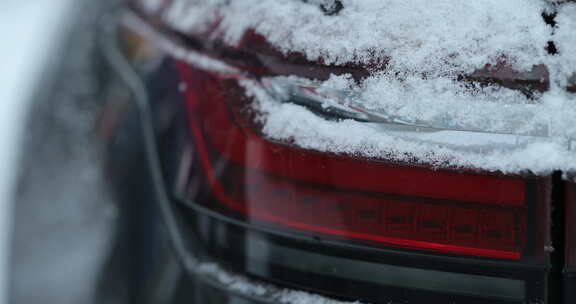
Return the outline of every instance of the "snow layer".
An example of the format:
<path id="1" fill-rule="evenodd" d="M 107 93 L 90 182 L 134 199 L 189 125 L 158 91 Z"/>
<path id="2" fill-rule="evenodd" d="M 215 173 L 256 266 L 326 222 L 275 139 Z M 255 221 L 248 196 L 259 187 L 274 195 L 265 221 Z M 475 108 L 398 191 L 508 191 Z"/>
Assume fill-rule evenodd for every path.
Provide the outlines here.
<path id="1" fill-rule="evenodd" d="M 541 14 L 547 4 L 543 0 L 514 0 L 502 1 L 496 0 L 474 1 L 442 0 L 435 1 L 421 0 L 379 0 L 343 1 L 344 9 L 336 16 L 326 16 L 317 6 L 294 0 L 252 0 L 234 1 L 214 0 L 202 1 L 176 0 L 168 9 L 164 16 L 167 23 L 181 30 L 189 32 L 205 31 L 220 18 L 217 29 L 212 29 L 214 35 L 222 36 L 227 43 L 234 44 L 241 39 L 246 29 L 250 28 L 263 35 L 283 52 L 299 51 L 305 54 L 310 60 L 322 59 L 329 63 L 361 62 L 366 63 L 372 62 L 375 54 L 390 57 L 393 65 L 419 71 L 445 70 L 448 66 L 471 71 L 472 68 L 492 62 L 501 57 L 513 58 L 516 64 L 528 68 L 533 62 L 542 60 L 547 54 L 544 49 L 552 29 L 544 23 Z"/>
<path id="2" fill-rule="evenodd" d="M 558 73 L 557 78 L 561 85 L 565 85 L 565 80 L 570 77 L 574 77 L 576 74 L 576 3 L 572 2 L 564 5 L 556 17 L 557 26 L 554 32 L 553 39 L 555 42 L 560 55 L 555 62 L 555 67 Z"/>
<path id="3" fill-rule="evenodd" d="M 575 155 L 570 149 L 572 140 L 576 138 L 576 97 L 563 89 L 576 68 L 576 3 L 565 3 L 552 7 L 549 1 L 540 0 L 478 1 L 438 0 L 386 0 L 342 1 L 344 7 L 336 16 L 327 16 L 319 7 L 317 1 L 275 0 L 245 0 L 239 1 L 209 0 L 203 1 L 175 0 L 162 14 L 165 23 L 184 32 L 208 34 L 231 45 L 238 43 L 249 28 L 261 34 L 279 50 L 285 53 L 300 52 L 310 60 L 321 60 L 328 64 L 360 63 L 374 66 L 372 75 L 359 84 L 346 75 L 334 76 L 325 83 L 315 83 L 321 90 L 350 90 L 355 97 L 354 105 L 411 124 L 454 129 L 538 136 L 527 140 L 524 136 L 516 139 L 523 144 L 514 148 L 494 146 L 473 151 L 460 146 L 470 146 L 486 134 L 444 132 L 410 135 L 369 124 L 352 121 L 327 121 L 296 105 L 275 103 L 268 93 L 252 81 L 242 81 L 243 86 L 258 102 L 265 134 L 274 139 L 290 140 L 304 147 L 319 150 L 426 163 L 436 166 L 460 166 L 508 172 L 531 171 L 542 174 L 557 169 L 572 170 L 576 168 Z M 490 64 L 495 65 L 503 62 L 516 71 L 528 71 L 537 65 L 545 65 L 550 73 L 550 91 L 529 98 L 517 91 L 497 86 L 464 85 L 457 76 L 469 74 Z M 547 24 L 542 17 L 542 12 L 557 10 L 556 27 Z M 553 40 L 559 52 L 554 55 L 547 53 L 545 46 Z"/>
<path id="4" fill-rule="evenodd" d="M 362 304 L 358 301 L 352 302 L 347 302 L 339 301 L 301 291 L 286 289 L 280 289 L 274 286 L 255 282 L 243 276 L 232 274 L 225 270 L 215 263 L 200 263 L 193 267 L 197 273 L 210 278 L 225 286 L 232 291 L 247 296 L 255 296 L 261 298 L 267 299 L 276 303 L 291 304 Z"/>
<path id="5" fill-rule="evenodd" d="M 246 80 L 240 82 L 248 94 L 258 100 L 259 111 L 264 114 L 263 118 L 264 125 L 263 132 L 273 139 L 288 140 L 299 146 L 315 150 L 349 154 L 407 162 L 415 162 L 429 164 L 435 167 L 462 167 L 475 168 L 513 173 L 528 170 L 543 174 L 555 169 L 576 170 L 576 153 L 570 150 L 570 143 L 562 139 L 529 138 L 521 145 L 516 145 L 518 140 L 513 140 L 514 148 L 506 148 L 506 142 L 499 141 L 500 136 L 482 133 L 462 132 L 456 137 L 448 131 L 440 131 L 431 133 L 417 132 L 392 132 L 382 128 L 380 124 L 361 123 L 353 120 L 329 121 L 312 113 L 303 106 L 287 103 L 279 103 L 264 90 L 260 84 L 254 81 Z M 464 149 L 467 143 L 472 143 L 472 149 Z M 480 148 L 474 148 L 474 142 L 480 142 Z M 486 140 L 493 140 L 492 145 L 486 145 Z M 449 140 L 456 141 L 450 144 Z"/>

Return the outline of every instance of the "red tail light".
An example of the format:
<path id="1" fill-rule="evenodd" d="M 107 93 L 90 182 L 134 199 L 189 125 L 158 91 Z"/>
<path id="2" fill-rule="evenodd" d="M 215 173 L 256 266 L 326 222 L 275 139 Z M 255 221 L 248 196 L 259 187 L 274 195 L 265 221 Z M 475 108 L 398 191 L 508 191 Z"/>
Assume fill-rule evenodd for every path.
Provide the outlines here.
<path id="1" fill-rule="evenodd" d="M 346 299 L 385 303 L 545 303 L 556 286 L 558 275 L 551 275 L 556 260 L 551 255 L 551 237 L 558 238 L 551 230 L 551 202 L 552 178 L 521 174 L 512 175 L 456 168 L 440 169 L 408 162 L 400 163 L 379 159 L 306 150 L 290 143 L 271 140 L 262 134 L 248 96 L 236 78 L 245 77 L 269 90 L 264 76 L 293 75 L 305 78 L 326 79 L 330 74 L 349 73 L 360 79 L 367 72 L 361 68 L 332 66 L 295 60 L 261 47 L 258 41 L 245 40 L 236 48 L 226 47 L 205 37 L 193 37 L 160 26 L 160 30 L 168 34 L 168 56 L 160 51 L 153 61 L 149 89 L 153 90 L 150 99 L 158 116 L 157 135 L 165 180 L 182 220 L 178 228 L 187 239 L 191 253 L 203 261 L 215 262 L 241 275 L 245 274 L 283 288 L 291 287 Z M 349 109 L 336 102 L 331 105 L 337 114 L 359 122 L 386 123 L 381 121 L 363 119 L 363 109 Z M 234 67 L 233 73 L 214 75 L 201 68 L 212 68 L 213 61 Z M 567 242 L 568 263 L 576 261 L 573 242 Z M 313 103 L 296 103 L 323 115 L 323 108 Z M 199 59 L 197 68 L 183 62 L 174 63 L 174 57 L 187 60 Z M 176 117 L 177 122 L 165 124 L 164 115 Z M 447 131 L 455 131 L 447 124 L 434 127 Z M 186 42 L 198 52 L 187 53 Z M 474 132 L 478 128 L 464 128 L 459 132 Z M 304 86 L 292 86 L 291 89 L 309 89 Z M 310 87 L 312 98 L 318 94 Z M 183 103 L 186 110 L 178 113 Z M 576 229 L 569 229 L 570 237 Z"/>
<path id="2" fill-rule="evenodd" d="M 467 171 L 447 170 L 436 170 L 421 166 L 396 164 L 378 160 L 369 160 L 347 155 L 336 155 L 304 150 L 286 143 L 278 143 L 264 139 L 249 118 L 243 92 L 233 80 L 221 81 L 180 63 L 179 70 L 187 84 L 186 99 L 190 125 L 199 162 L 208 187 L 219 203 L 208 207 L 230 216 L 239 217 L 254 224 L 339 240 L 362 243 L 374 246 L 394 247 L 457 254 L 517 260 L 527 255 L 532 256 L 543 250 L 543 246 L 527 246 L 528 230 L 542 235 L 543 229 L 527 228 L 529 209 L 534 208 L 546 200 L 546 181 L 522 176 L 508 176 Z M 544 237 L 530 236 L 533 243 L 545 243 Z M 541 194 L 531 197 L 526 196 L 528 192 Z"/>

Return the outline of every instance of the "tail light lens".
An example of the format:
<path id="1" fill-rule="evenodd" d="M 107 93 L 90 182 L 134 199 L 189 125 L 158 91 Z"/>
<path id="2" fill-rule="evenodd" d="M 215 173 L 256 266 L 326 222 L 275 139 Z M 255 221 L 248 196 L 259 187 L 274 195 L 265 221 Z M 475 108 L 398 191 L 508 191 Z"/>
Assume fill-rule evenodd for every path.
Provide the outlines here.
<path id="1" fill-rule="evenodd" d="M 224 72 L 217 75 L 179 60 L 175 66 L 186 117 L 186 148 L 163 146 L 161 150 L 180 149 L 178 164 L 172 167 L 173 190 L 177 201 L 193 206 L 199 216 L 193 216 L 195 233 L 202 234 L 212 253 L 225 261 L 242 252 L 243 256 L 236 263 L 244 266 L 241 270 L 278 283 L 339 295 L 344 292 L 316 281 L 317 274 L 338 278 L 329 284 L 343 280 L 369 282 L 367 289 L 347 290 L 351 298 L 373 299 L 382 295 L 365 296 L 359 290 L 374 292 L 374 287 L 397 286 L 410 289 L 413 293 L 398 296 L 406 302 L 423 290 L 450 294 L 447 301 L 460 302 L 456 295 L 474 296 L 481 303 L 488 299 L 501 303 L 543 302 L 546 296 L 546 273 L 549 261 L 551 178 L 519 174 L 515 175 L 459 169 L 438 169 L 420 165 L 308 150 L 291 144 L 272 140 L 263 135 L 251 107 L 251 100 L 237 80 Z M 328 110 L 359 121 L 382 119 L 355 107 L 351 108 L 337 102 L 324 109 L 313 103 L 306 105 L 316 111 Z M 287 91 L 281 84 L 258 77 L 258 69 L 252 69 L 250 74 L 280 99 Z M 250 231 L 264 232 L 257 237 L 248 231 L 232 241 L 233 230 L 203 224 L 203 220 L 220 222 Z M 314 241 L 314 252 L 300 243 L 290 243 L 284 239 Z M 313 89 L 293 83 L 288 91 L 296 88 L 317 96 Z M 290 74 L 314 70 L 303 66 L 290 66 Z M 274 267 L 265 263 L 271 256 L 275 256 Z M 288 275 L 285 268 L 292 268 L 299 276 Z M 353 254 L 345 257 L 334 247 Z M 273 239 L 270 235 L 282 235 L 282 241 Z M 165 60 L 172 66 L 174 59 L 169 57 Z M 234 58 L 242 62 L 242 53 Z M 390 276 L 391 272 L 399 274 L 400 278 Z M 374 274 L 363 274 L 373 268 Z M 295 258 L 309 261 L 290 261 Z"/>
<path id="2" fill-rule="evenodd" d="M 190 127 L 201 171 L 206 187 L 217 199 L 217 204 L 206 206 L 230 216 L 238 217 L 257 225 L 265 225 L 280 229 L 377 246 L 388 246 L 445 253 L 514 260 L 537 253 L 527 251 L 527 223 L 528 209 L 537 205 L 533 197 L 527 197 L 527 193 L 543 190 L 545 183 L 535 178 L 461 171 L 435 170 L 428 168 L 305 150 L 286 143 L 273 142 L 263 138 L 250 118 L 244 93 L 234 80 L 220 80 L 180 63 L 179 70 L 187 85 L 186 100 Z"/>

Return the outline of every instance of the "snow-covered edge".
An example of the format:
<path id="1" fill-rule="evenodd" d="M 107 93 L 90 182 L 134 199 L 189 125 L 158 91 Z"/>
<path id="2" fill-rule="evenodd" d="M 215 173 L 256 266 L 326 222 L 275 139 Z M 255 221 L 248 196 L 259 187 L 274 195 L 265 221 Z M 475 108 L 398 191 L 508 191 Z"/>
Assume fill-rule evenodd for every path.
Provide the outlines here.
<path id="1" fill-rule="evenodd" d="M 532 25 L 534 33 L 542 44 L 548 39 L 561 40 L 558 46 L 564 56 L 548 56 L 541 50 L 512 49 L 511 53 L 527 51 L 525 59 L 512 63 L 521 70 L 534 64 L 546 63 L 551 71 L 551 90 L 541 97 L 545 112 L 534 111 L 534 125 L 527 125 L 527 133 L 546 125 L 552 138 L 536 140 L 527 144 L 525 148 L 514 150 L 486 150 L 479 153 L 461 152 L 446 146 L 413 142 L 381 131 L 376 133 L 370 126 L 351 121 L 337 123 L 326 121 L 309 113 L 304 108 L 289 104 L 275 105 L 265 93 L 255 94 L 261 84 L 243 80 L 244 87 L 256 100 L 263 116 L 264 130 L 267 135 L 275 139 L 292 141 L 303 147 L 316 150 L 392 159 L 399 161 L 415 161 L 439 167 L 453 166 L 514 173 L 529 171 L 539 174 L 546 174 L 554 170 L 576 170 L 576 156 L 571 147 L 576 128 L 572 122 L 576 108 L 572 105 L 576 98 L 561 90 L 572 69 L 567 68 L 569 62 L 576 62 L 576 58 L 572 55 L 570 42 L 576 41 L 576 36 L 573 32 L 574 21 L 569 18 L 575 14 L 576 4 L 565 4 L 557 17 L 559 26 L 555 29 L 546 26 L 539 15 L 524 11 L 524 15 L 533 17 L 528 21 L 516 20 L 520 29 Z M 384 100 L 427 100 L 427 102 L 394 102 L 365 104 L 392 114 L 415 119 L 442 119 L 444 113 L 451 111 L 465 98 L 472 98 L 470 102 L 462 102 L 462 120 L 474 119 L 489 126 L 500 111 L 498 105 L 490 100 L 495 98 L 512 102 L 502 107 L 513 108 L 532 107 L 531 101 L 515 91 L 502 88 L 471 90 L 468 97 L 450 77 L 439 76 L 438 81 L 431 82 L 406 74 L 403 83 L 397 84 L 396 75 L 376 74 L 363 83 L 371 89 L 363 94 L 364 100 L 376 100 L 384 95 Z M 218 8 L 225 2 L 214 0 L 193 4 L 186 0 L 178 0 L 163 15 L 164 21 L 182 31 L 200 31 L 219 15 Z M 239 13 L 241 8 L 249 5 L 244 2 L 234 2 L 238 11 L 225 15 L 220 29 L 212 34 L 223 37 L 232 45 L 242 34 L 244 29 L 254 26 L 275 44 L 289 51 L 291 45 L 284 45 L 285 39 L 274 40 L 278 25 L 263 16 L 263 22 L 255 22 L 257 13 L 252 11 L 245 14 L 256 14 L 253 20 Z M 315 21 L 320 21 L 342 27 L 337 23 L 338 18 L 325 18 L 316 8 L 301 5 L 297 6 L 288 1 L 277 1 L 282 9 L 301 8 L 303 14 L 314 16 L 311 20 L 302 19 L 308 23 L 310 33 L 316 33 Z M 184 52 L 173 47 L 168 47 L 169 53 L 179 58 L 186 57 L 188 63 L 212 71 L 219 69 L 215 64 L 206 64 L 206 59 L 193 52 Z M 532 12 L 545 9 L 545 2 L 536 0 L 523 2 L 531 5 Z M 280 14 L 259 3 L 257 11 L 275 16 Z M 415 89 L 393 95 L 395 89 L 403 90 L 407 85 Z M 315 60 L 323 56 L 311 51 L 309 59 Z M 336 81 L 343 85 L 334 89 L 344 89 L 352 82 Z M 345 49 L 331 48 L 337 53 L 348 54 Z M 498 23 L 495 27 L 508 26 L 506 19 L 500 18 L 505 24 Z M 357 135 L 347 137 L 341 136 L 344 131 Z M 491 15 L 491 10 L 483 10 L 484 17 Z M 516 11 L 510 5 L 506 4 L 507 11 Z M 476 105 L 477 100 L 484 97 L 486 101 Z M 432 96 L 427 99 L 423 92 L 431 92 Z M 361 3 L 346 2 L 354 7 Z M 476 59 L 476 65 L 487 61 Z M 325 47 L 312 44 L 312 49 Z M 372 5 L 378 6 L 379 1 L 372 1 Z M 300 39 L 289 35 L 283 38 Z M 347 56 L 346 62 L 356 57 Z M 521 39 L 534 39 L 529 35 Z M 533 50 L 539 56 L 531 56 Z M 455 72 L 448 68 L 447 74 Z M 527 58 L 536 58 L 531 63 Z M 450 103 L 444 99 L 458 101 Z M 281 19 L 278 23 L 289 22 Z M 295 49 L 306 53 L 305 49 Z M 505 44 L 503 39 L 496 40 Z M 344 58 L 338 55 L 334 58 Z M 390 83 L 394 85 L 381 86 Z M 551 124 L 559 122 L 558 126 Z M 455 90 L 448 89 L 455 86 Z"/>
<path id="2" fill-rule="evenodd" d="M 263 128 L 263 133 L 269 137 L 278 140 L 288 140 L 298 146 L 319 151 L 348 154 L 371 158 L 384 158 L 394 161 L 426 164 L 437 168 L 450 167 L 472 168 L 513 174 L 529 171 L 538 174 L 547 174 L 554 170 L 576 170 L 576 154 L 563 139 L 536 139 L 520 148 L 512 150 L 474 150 L 456 149 L 425 141 L 411 140 L 380 128 L 377 124 L 360 123 L 352 120 L 328 121 L 314 114 L 303 106 L 287 103 L 278 103 L 257 81 L 245 79 L 238 82 L 245 90 L 247 95 L 255 100 L 257 109 L 262 114 L 260 118 Z M 462 136 L 469 137 L 486 135 L 464 132 Z M 421 137 L 426 137 L 428 133 L 423 133 Z"/>
<path id="3" fill-rule="evenodd" d="M 256 282 L 240 275 L 230 273 L 215 263 L 200 263 L 192 267 L 198 275 L 205 276 L 223 285 L 229 290 L 246 296 L 262 298 L 285 304 L 362 304 L 358 301 L 352 302 L 347 302 L 335 300 L 323 296 L 301 291 L 287 289 L 283 289 L 270 285 Z"/>
<path id="4" fill-rule="evenodd" d="M 260 118 L 266 135 L 277 140 L 289 140 L 304 148 L 328 152 L 349 154 L 373 158 L 386 158 L 390 160 L 404 162 L 417 162 L 439 168 L 446 167 L 455 167 L 470 168 L 507 173 L 519 173 L 529 171 L 538 174 L 548 174 L 554 170 L 576 170 L 576 154 L 571 148 L 571 144 L 562 138 L 554 139 L 536 139 L 532 142 L 528 142 L 523 148 L 514 150 L 495 150 L 463 151 L 432 143 L 417 142 L 392 134 L 388 134 L 382 129 L 377 130 L 374 126 L 349 120 L 339 122 L 327 121 L 300 106 L 292 104 L 280 103 L 268 94 L 259 81 L 239 78 L 239 83 L 250 97 L 254 98 L 257 107 L 261 114 Z M 240 75 L 241 71 L 221 61 L 185 48 L 166 38 L 143 20 L 132 14 L 128 14 L 124 23 L 158 45 L 161 50 L 169 55 L 212 73 L 227 76 Z M 346 86 L 347 82 L 336 79 L 336 83 Z M 342 136 L 351 132 L 355 134 L 352 136 Z M 552 91 L 547 96 L 554 99 Z M 331 80 L 325 83 L 330 87 Z M 469 134 L 474 137 L 479 134 Z"/>

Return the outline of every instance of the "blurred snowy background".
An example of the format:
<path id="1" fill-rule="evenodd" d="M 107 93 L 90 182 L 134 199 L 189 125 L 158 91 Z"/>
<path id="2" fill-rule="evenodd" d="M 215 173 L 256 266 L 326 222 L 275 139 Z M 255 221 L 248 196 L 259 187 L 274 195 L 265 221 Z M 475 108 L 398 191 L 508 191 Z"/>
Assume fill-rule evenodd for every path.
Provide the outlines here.
<path id="1" fill-rule="evenodd" d="M 93 140 L 93 125 L 98 104 L 94 77 L 97 77 L 95 52 L 98 36 L 98 23 L 102 14 L 111 8 L 110 1 L 60 0 L 3 0 L 0 4 L 0 103 L 0 303 L 89 303 L 95 291 L 100 270 L 109 249 L 110 234 L 114 226 L 115 208 L 102 176 L 98 147 Z"/>

